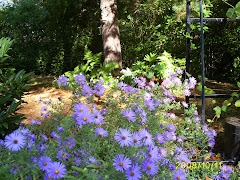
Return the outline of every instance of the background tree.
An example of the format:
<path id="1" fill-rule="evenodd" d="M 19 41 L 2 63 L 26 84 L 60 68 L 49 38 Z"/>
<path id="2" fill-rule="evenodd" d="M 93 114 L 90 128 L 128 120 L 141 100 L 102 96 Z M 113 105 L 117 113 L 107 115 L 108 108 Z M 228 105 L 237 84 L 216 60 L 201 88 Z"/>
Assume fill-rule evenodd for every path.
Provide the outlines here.
<path id="1" fill-rule="evenodd" d="M 117 5 L 115 0 L 100 0 L 101 16 L 101 20 L 103 24 L 102 29 L 103 53 L 104 51 L 104 63 L 107 63 L 112 61 L 114 62 L 118 62 L 119 64 L 119 68 L 121 71 L 122 67 L 122 58 L 121 51 L 120 38 L 119 25 L 118 27 Z"/>

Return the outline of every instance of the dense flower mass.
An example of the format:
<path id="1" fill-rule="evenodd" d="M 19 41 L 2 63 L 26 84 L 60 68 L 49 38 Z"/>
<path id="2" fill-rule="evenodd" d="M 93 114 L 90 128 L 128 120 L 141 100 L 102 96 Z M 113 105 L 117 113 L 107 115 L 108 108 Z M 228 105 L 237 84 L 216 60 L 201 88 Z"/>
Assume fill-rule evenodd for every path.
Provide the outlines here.
<path id="1" fill-rule="evenodd" d="M 180 164 L 190 164 L 191 160 L 202 157 L 201 149 L 207 154 L 206 149 L 213 149 L 217 133 L 206 125 L 202 125 L 195 106 L 184 102 L 178 102 L 175 93 L 190 95 L 191 91 L 196 84 L 196 79 L 192 77 L 182 83 L 180 75 L 184 72 L 178 67 L 176 73 L 173 72 L 160 84 L 142 77 L 134 77 L 134 87 L 120 81 L 106 82 L 102 79 L 98 80 L 91 79 L 90 84 L 84 74 L 62 76 L 57 80 L 58 84 L 72 90 L 74 95 L 67 116 L 65 112 L 65 107 L 62 99 L 58 101 L 61 105 L 55 107 L 51 100 L 45 102 L 42 97 L 39 102 L 45 105 L 41 108 L 42 120 L 30 120 L 30 125 L 25 127 L 22 123 L 20 128 L 6 136 L 4 140 L 0 140 L 0 173 L 3 179 L 103 179 L 125 179 L 129 180 L 150 179 L 174 179 L 178 180 L 195 179 L 210 177 L 214 179 L 229 179 L 240 176 L 239 171 L 235 168 L 223 165 L 216 167 L 206 175 L 197 173 L 205 169 L 193 169 L 184 168 Z M 184 110 L 183 117 L 179 117 L 179 113 L 174 114 L 175 110 Z M 111 90 L 106 84 L 112 84 Z"/>

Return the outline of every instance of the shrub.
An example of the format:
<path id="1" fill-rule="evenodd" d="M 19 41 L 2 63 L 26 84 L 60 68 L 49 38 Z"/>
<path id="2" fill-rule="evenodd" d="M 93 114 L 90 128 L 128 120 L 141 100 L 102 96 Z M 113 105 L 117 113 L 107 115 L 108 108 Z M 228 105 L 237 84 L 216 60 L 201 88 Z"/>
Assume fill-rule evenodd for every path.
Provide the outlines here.
<path id="1" fill-rule="evenodd" d="M 30 76 L 32 73 L 25 74 L 25 73 L 24 69 L 16 73 L 14 73 L 14 69 L 9 67 L 5 60 L 7 60 L 9 56 L 6 54 L 10 47 L 13 41 L 8 38 L 1 38 L 0 41 L 0 96 L 0 138 L 2 138 L 7 134 L 18 128 L 20 122 L 24 118 L 22 114 L 17 114 L 16 112 L 19 108 L 19 107 L 23 102 L 22 97 L 25 91 L 29 88 L 26 84 L 29 83 Z"/>

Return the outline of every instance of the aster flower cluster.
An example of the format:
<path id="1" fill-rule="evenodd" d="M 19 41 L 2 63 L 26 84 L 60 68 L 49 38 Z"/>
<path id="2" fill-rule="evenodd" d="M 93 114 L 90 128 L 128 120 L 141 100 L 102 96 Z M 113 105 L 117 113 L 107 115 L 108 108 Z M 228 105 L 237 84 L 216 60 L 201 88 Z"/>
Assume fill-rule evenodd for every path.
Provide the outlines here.
<path id="1" fill-rule="evenodd" d="M 69 83 L 74 82 L 77 86 L 71 109 L 73 113 L 66 116 L 62 115 L 50 110 L 47 105 L 52 103 L 50 101 L 46 102 L 41 99 L 40 100 L 44 105 L 41 110 L 44 120 L 31 120 L 28 129 L 22 125 L 19 129 L 6 136 L 4 140 L 0 140 L 0 172 L 4 172 L 2 178 L 7 179 L 94 179 L 126 179 L 130 180 L 147 179 L 172 179 L 181 180 L 199 178 L 195 171 L 192 172 L 182 166 L 178 167 L 176 162 L 188 164 L 194 158 L 202 157 L 198 150 L 203 146 L 212 148 L 214 144 L 215 131 L 208 128 L 207 125 L 202 126 L 195 107 L 182 102 L 176 102 L 173 91 L 168 87 L 172 86 L 169 81 L 173 82 L 178 88 L 184 84 L 177 75 L 183 74 L 179 67 L 176 74 L 172 73 L 168 80 L 164 80 L 161 86 L 150 80 L 149 84 L 145 78 L 136 78 L 135 81 L 138 87 L 133 87 L 125 83 L 118 83 L 118 91 L 120 95 L 114 98 L 112 93 L 105 93 L 105 88 L 103 85 L 103 80 L 88 83 L 83 74 L 76 75 L 73 79 L 64 76 L 60 77 L 58 81 L 59 85 L 68 87 Z M 212 178 L 219 179 L 229 179 L 235 171 L 227 166 L 216 170 L 217 174 L 213 174 Z M 170 110 L 186 108 L 189 115 L 185 116 L 186 121 L 179 120 L 179 116 Z M 93 95 L 100 96 L 103 101 L 99 104 L 94 104 Z M 81 101 L 81 96 L 85 97 L 86 101 Z M 193 79 L 189 80 L 193 85 L 195 83 Z M 123 96 L 125 100 L 120 100 Z"/>

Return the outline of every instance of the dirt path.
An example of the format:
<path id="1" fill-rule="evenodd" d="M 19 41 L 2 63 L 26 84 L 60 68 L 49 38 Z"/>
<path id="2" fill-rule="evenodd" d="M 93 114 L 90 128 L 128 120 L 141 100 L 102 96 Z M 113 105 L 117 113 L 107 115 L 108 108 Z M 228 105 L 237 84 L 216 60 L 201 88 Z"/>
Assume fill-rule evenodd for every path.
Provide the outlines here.
<path id="1" fill-rule="evenodd" d="M 36 76 L 32 79 L 36 82 L 35 83 L 30 85 L 30 88 L 28 92 L 23 96 L 23 100 L 28 103 L 22 103 L 22 108 L 17 111 L 19 113 L 25 114 L 26 119 L 22 123 L 29 124 L 30 119 L 37 119 L 41 116 L 40 111 L 41 113 L 41 109 L 44 105 L 43 103 L 39 103 L 40 98 L 44 101 L 48 101 L 51 99 L 52 103 L 56 103 L 59 102 L 59 97 L 65 102 L 69 103 L 72 101 L 68 98 L 70 98 L 73 96 L 72 92 L 66 90 L 62 88 L 58 89 L 54 87 L 52 83 L 55 77 L 51 76 L 42 77 L 40 76 Z"/>

